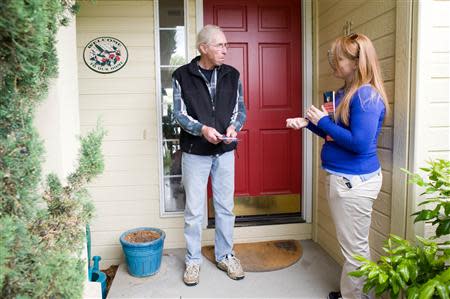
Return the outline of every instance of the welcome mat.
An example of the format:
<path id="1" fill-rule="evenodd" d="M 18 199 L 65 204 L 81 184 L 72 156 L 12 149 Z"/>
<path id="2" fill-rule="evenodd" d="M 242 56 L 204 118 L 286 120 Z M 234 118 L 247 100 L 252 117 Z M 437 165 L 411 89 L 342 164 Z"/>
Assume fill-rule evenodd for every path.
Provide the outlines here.
<path id="1" fill-rule="evenodd" d="M 251 243 L 234 244 L 234 250 L 236 257 L 240 260 L 244 271 L 251 272 L 262 272 L 278 270 L 290 266 L 298 261 L 302 255 L 302 248 L 300 242 L 296 240 L 278 240 L 276 241 L 270 241 Z M 214 245 L 202 247 L 202 254 L 209 260 L 215 264 Z"/>

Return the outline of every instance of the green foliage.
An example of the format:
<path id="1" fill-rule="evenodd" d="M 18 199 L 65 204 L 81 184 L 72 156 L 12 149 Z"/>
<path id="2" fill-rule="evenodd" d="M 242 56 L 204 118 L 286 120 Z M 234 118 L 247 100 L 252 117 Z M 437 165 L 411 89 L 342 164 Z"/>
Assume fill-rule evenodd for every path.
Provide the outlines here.
<path id="1" fill-rule="evenodd" d="M 2 160 L 0 175 L 3 179 L 0 186 L 0 192 L 1 200 L 0 213 L 14 214 L 20 217 L 29 217 L 34 211 L 33 203 L 37 200 L 35 193 L 41 174 L 40 166 L 43 149 L 33 125 L 33 115 L 36 105 L 47 92 L 49 79 L 56 75 L 57 69 L 56 51 L 54 45 L 60 17 L 66 9 L 58 0 L 49 1 L 39 0 L 5 0 L 0 2 L 0 72 L 0 153 Z"/>
<path id="2" fill-rule="evenodd" d="M 450 234 L 450 161 L 440 159 L 428 162 L 429 166 L 428 168 L 419 168 L 427 174 L 428 180 L 426 180 L 418 174 L 414 174 L 404 170 L 406 172 L 411 176 L 410 182 L 426 189 L 421 195 L 426 195 L 427 199 L 419 204 L 419 206 L 430 205 L 434 206 L 433 209 L 423 209 L 413 214 L 416 216 L 414 222 L 425 221 L 430 221 L 433 225 L 437 225 L 436 230 L 436 237 Z"/>
<path id="3" fill-rule="evenodd" d="M 63 185 L 55 175 L 49 175 L 43 195 L 39 187 L 42 182 L 41 165 L 43 158 L 43 146 L 33 125 L 34 113 L 37 105 L 45 96 L 48 90 L 49 80 L 57 74 L 56 42 L 55 37 L 60 25 L 67 24 L 71 16 L 77 9 L 72 0 L 1 0 L 0 5 L 0 120 L 0 271 L 1 298 L 81 298 L 84 278 L 84 264 L 80 258 L 85 225 L 92 216 L 93 208 L 84 186 L 96 175 L 102 172 L 103 164 L 100 147 L 104 133 L 100 128 L 81 139 L 79 167 L 67 178 L 67 185 Z"/>
<path id="4" fill-rule="evenodd" d="M 429 196 L 426 200 L 418 205 L 434 205 L 433 209 L 424 209 L 415 213 L 415 222 L 432 220 L 433 225 L 437 224 L 436 235 L 430 239 L 426 239 L 417 236 L 417 245 L 412 243 L 392 234 L 383 248 L 387 256 L 381 256 L 379 261 L 375 263 L 360 256 L 355 257 L 361 264 L 358 270 L 351 272 L 350 276 L 365 277 L 364 291 L 367 292 L 373 289 L 378 297 L 385 293 L 389 293 L 391 298 L 397 298 L 402 294 L 409 299 L 418 299 L 437 298 L 446 299 L 450 298 L 450 241 L 438 243 L 435 238 L 450 234 L 448 225 L 450 208 L 449 204 L 450 192 L 450 162 L 445 160 L 428 161 L 429 167 L 420 169 L 426 173 L 427 180 L 417 174 L 413 174 L 405 170 L 412 178 L 410 182 L 426 189 L 421 195 Z"/>
<path id="5" fill-rule="evenodd" d="M 449 295 L 450 275 L 448 268 L 445 263 L 450 259 L 450 250 L 439 247 L 436 242 L 417 237 L 420 245 L 411 245 L 410 242 L 392 234 L 383 248 L 387 255 L 381 257 L 377 263 L 373 262 L 362 257 L 357 257 L 358 261 L 362 262 L 362 266 L 356 271 L 352 272 L 352 276 L 360 277 L 365 275 L 366 279 L 364 289 L 365 293 L 374 288 L 377 296 L 381 296 L 385 291 L 390 293 L 391 298 L 398 298 L 400 291 L 407 291 L 407 298 L 433 298 L 427 295 L 432 290 L 431 294 L 440 290 L 444 294 Z"/>
<path id="6" fill-rule="evenodd" d="M 84 230 L 93 213 L 93 206 L 84 187 L 95 175 L 101 173 L 103 166 L 103 159 L 100 151 L 101 141 L 106 133 L 98 128 L 82 139 L 78 167 L 73 173 L 68 176 L 67 185 L 63 186 L 55 174 L 50 174 L 47 178 L 47 183 L 42 197 L 45 202 L 45 208 L 40 209 L 35 205 L 37 212 L 34 217 L 27 219 L 21 219 L 15 215 L 8 215 L 1 218 L 0 227 L 2 231 L 0 247 L 0 282 L 2 283 L 1 298 L 8 298 L 20 296 L 38 298 L 81 298 L 84 277 L 84 264 L 80 257 L 84 236 Z"/>

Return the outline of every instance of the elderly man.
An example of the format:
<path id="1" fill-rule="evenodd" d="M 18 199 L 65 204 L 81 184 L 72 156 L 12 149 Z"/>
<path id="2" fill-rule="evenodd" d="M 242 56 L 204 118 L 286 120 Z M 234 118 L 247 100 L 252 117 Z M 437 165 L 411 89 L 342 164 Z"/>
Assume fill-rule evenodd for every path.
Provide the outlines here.
<path id="1" fill-rule="evenodd" d="M 185 235 L 187 250 L 185 259 L 186 267 L 183 278 L 185 285 L 192 286 L 199 283 L 200 266 L 202 262 L 201 247 L 202 222 L 204 218 L 204 211 L 208 178 L 211 174 L 215 216 L 215 258 L 219 269 L 226 271 L 229 277 L 236 280 L 243 279 L 245 275 L 240 262 L 233 254 L 233 234 L 235 217 L 233 213 L 234 201 L 234 182 L 235 162 L 234 151 L 237 145 L 237 133 L 243 126 L 246 116 L 242 86 L 239 73 L 236 69 L 224 63 L 228 47 L 227 39 L 219 26 L 207 25 L 197 35 L 197 48 L 201 55 L 193 59 L 190 63 L 180 67 L 173 74 L 173 87 L 174 115 L 182 129 L 180 140 L 182 155 L 182 177 L 186 195 L 185 220 Z"/>

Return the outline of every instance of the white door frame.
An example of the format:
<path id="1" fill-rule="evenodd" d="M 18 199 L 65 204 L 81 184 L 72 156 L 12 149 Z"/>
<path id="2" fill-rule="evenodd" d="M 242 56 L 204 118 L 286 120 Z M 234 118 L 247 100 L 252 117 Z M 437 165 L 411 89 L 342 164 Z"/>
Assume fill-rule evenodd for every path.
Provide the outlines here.
<path id="1" fill-rule="evenodd" d="M 302 46 L 303 51 L 302 56 L 302 72 L 303 108 L 303 112 L 312 105 L 313 93 L 312 89 L 313 87 L 313 60 L 312 52 L 313 48 L 312 39 L 312 0 L 301 1 L 301 20 L 302 28 L 301 32 Z M 312 133 L 307 130 L 303 130 L 303 180 L 301 183 L 303 184 L 302 193 L 302 215 L 307 223 L 312 223 L 312 210 L 313 164 L 313 150 Z M 196 0 L 196 31 L 198 33 L 203 26 L 203 0 Z"/>

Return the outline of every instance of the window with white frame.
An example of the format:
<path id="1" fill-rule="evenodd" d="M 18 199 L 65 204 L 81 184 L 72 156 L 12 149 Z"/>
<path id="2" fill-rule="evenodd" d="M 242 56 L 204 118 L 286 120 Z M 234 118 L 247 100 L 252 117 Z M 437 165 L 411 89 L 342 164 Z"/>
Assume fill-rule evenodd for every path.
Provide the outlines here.
<path id="1" fill-rule="evenodd" d="M 157 13 L 155 31 L 159 44 L 159 49 L 155 49 L 157 57 L 157 70 L 159 67 L 159 78 L 157 78 L 157 84 L 159 92 L 161 125 L 161 146 L 162 182 L 162 206 L 161 211 L 163 215 L 178 214 L 184 211 L 185 203 L 185 194 L 181 179 L 181 151 L 179 141 L 180 129 L 175 120 L 173 114 L 173 104 L 171 76 L 174 70 L 187 62 L 187 37 L 185 9 L 185 0 L 162 0 L 154 2 Z"/>

